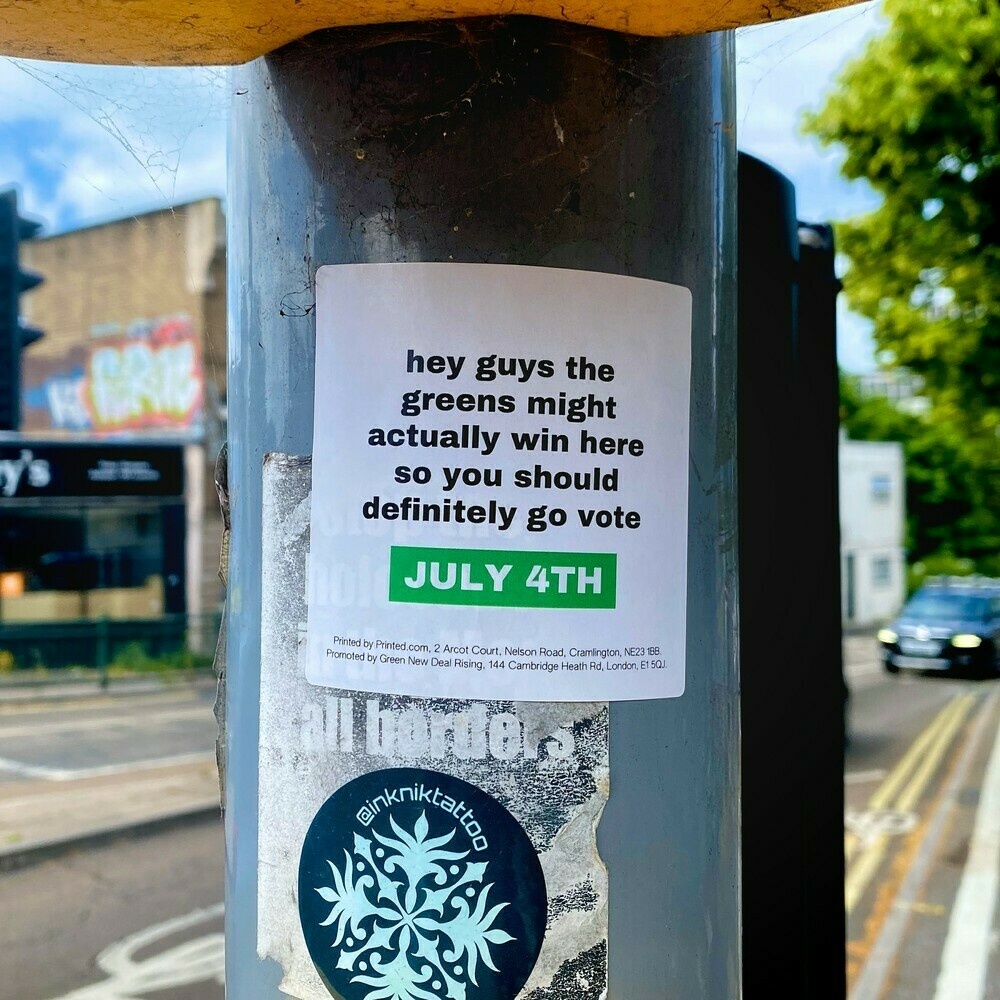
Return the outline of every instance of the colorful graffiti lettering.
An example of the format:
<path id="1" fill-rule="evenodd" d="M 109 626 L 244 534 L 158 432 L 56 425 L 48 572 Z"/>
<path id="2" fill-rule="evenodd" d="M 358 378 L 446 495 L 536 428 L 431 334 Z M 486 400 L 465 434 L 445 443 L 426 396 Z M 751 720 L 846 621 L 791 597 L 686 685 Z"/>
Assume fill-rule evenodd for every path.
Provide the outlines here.
<path id="1" fill-rule="evenodd" d="M 200 402 L 202 390 L 196 346 L 192 341 L 155 347 L 143 342 L 137 342 L 118 347 L 105 347 L 93 352 L 88 396 L 95 426 L 99 428 L 169 425 L 187 425 L 192 412 Z"/>
<path id="2" fill-rule="evenodd" d="M 43 404 L 47 404 L 51 417 L 52 426 L 63 429 L 76 430 L 84 430 L 92 427 L 92 421 L 82 392 L 85 378 L 83 370 L 79 370 L 64 377 L 54 377 L 46 381 L 43 387 L 44 393 L 41 397 Z M 28 395 L 27 401 L 32 403 L 32 396 Z"/>
<path id="3" fill-rule="evenodd" d="M 89 348 L 82 364 L 47 373 L 47 377 L 25 387 L 26 426 L 38 426 L 43 422 L 53 428 L 69 430 L 92 430 L 108 432 L 151 428 L 183 430 L 192 428 L 200 422 L 204 391 L 204 376 L 198 339 L 187 317 L 175 317 L 154 323 L 133 323 L 129 336 L 103 339 Z"/>

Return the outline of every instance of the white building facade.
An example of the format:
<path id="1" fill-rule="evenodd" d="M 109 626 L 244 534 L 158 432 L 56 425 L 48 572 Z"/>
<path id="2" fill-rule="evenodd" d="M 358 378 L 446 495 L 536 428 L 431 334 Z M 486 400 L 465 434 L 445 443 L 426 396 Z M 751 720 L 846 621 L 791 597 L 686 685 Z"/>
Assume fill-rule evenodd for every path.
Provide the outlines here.
<path id="1" fill-rule="evenodd" d="M 906 591 L 905 551 L 905 478 L 902 446 L 896 442 L 861 442 L 842 437 L 839 446 L 842 611 L 844 625 L 848 627 L 870 626 L 891 619 L 903 604 Z"/>

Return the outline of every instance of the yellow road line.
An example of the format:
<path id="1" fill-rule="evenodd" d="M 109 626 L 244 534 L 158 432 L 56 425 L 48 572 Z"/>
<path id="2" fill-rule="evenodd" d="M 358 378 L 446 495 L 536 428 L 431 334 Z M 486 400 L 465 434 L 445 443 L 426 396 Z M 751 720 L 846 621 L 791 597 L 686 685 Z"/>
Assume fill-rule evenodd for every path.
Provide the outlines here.
<path id="1" fill-rule="evenodd" d="M 963 696 L 955 695 L 937 714 L 916 739 L 904 755 L 869 799 L 868 810 L 872 811 L 886 808 L 897 791 L 907 779 L 928 746 L 936 736 L 939 729 L 947 724 L 948 720 Z M 849 863 L 861 840 L 853 832 L 846 832 L 845 837 L 845 858 Z"/>
<path id="2" fill-rule="evenodd" d="M 941 761 L 957 731 L 961 728 L 975 700 L 975 696 L 967 693 L 957 702 L 954 716 L 950 717 L 947 729 L 941 732 L 933 747 L 929 749 L 928 753 L 897 801 L 895 807 L 898 811 L 912 811 Z"/>
<path id="3" fill-rule="evenodd" d="M 922 758 L 914 757 L 907 769 L 914 772 L 894 803 L 889 795 L 880 796 L 881 808 L 893 808 L 900 812 L 911 812 L 926 788 L 957 733 L 963 724 L 975 700 L 975 695 L 968 694 L 955 698 L 939 715 L 944 721 L 934 726 L 932 737 L 921 746 L 927 751 Z M 890 839 L 888 834 L 879 834 L 864 848 L 849 868 L 845 881 L 845 902 L 847 913 L 852 912 L 883 861 Z M 905 778 L 894 782 L 893 792 Z"/>

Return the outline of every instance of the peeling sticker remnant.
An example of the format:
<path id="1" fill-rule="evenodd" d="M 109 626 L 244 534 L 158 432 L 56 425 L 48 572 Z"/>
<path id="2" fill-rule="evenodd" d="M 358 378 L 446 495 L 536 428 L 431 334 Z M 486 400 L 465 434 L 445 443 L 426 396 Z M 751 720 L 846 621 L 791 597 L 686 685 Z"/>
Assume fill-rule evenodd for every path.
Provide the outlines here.
<path id="1" fill-rule="evenodd" d="M 262 612 L 258 824 L 258 955 L 281 965 L 281 991 L 300 1000 L 399 998 L 403 1000 L 578 1000 L 606 994 L 608 878 L 596 848 L 596 828 L 608 796 L 608 704 L 419 698 L 313 685 L 305 677 L 306 557 L 309 549 L 311 460 L 269 454 L 263 471 Z"/>

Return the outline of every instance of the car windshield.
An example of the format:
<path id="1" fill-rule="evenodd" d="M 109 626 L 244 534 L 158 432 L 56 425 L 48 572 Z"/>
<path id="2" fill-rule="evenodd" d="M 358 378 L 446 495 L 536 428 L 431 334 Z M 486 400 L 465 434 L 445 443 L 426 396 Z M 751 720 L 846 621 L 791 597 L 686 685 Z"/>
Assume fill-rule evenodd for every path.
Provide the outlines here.
<path id="1" fill-rule="evenodd" d="M 986 616 L 987 600 L 980 596 L 958 593 L 935 592 L 931 593 L 917 593 L 904 610 L 904 616 L 915 618 L 930 622 L 964 620 L 984 620 Z"/>

